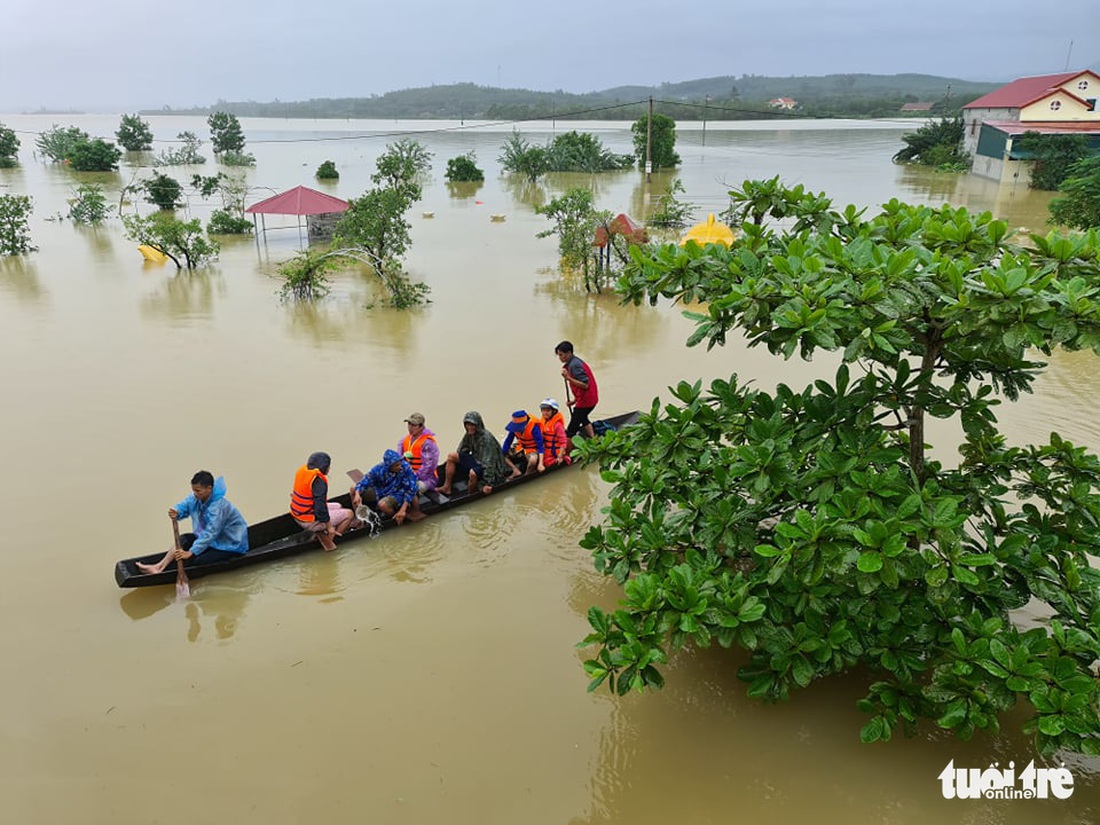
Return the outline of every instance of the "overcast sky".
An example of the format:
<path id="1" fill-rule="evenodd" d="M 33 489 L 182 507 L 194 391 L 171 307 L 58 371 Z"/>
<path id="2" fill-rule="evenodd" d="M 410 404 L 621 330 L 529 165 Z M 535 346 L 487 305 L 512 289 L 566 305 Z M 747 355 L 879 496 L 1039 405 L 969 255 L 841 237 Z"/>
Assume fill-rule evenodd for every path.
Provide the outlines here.
<path id="1" fill-rule="evenodd" d="M 317 97 L 355 97 L 426 85 L 472 82 L 480 85 L 583 92 L 630 84 L 651 85 L 715 76 L 922 73 L 974 80 L 1007 81 L 1019 76 L 1059 72 L 1100 63 L 1100 20 L 1097 0 L 1002 0 L 998 3 L 951 0 L 635 0 L 628 2 L 489 0 L 400 0 L 383 4 L 360 0 L 96 0 L 3 0 L 0 26 L 0 112 L 70 108 L 108 111 L 212 104 L 219 100 L 301 100 Z"/>

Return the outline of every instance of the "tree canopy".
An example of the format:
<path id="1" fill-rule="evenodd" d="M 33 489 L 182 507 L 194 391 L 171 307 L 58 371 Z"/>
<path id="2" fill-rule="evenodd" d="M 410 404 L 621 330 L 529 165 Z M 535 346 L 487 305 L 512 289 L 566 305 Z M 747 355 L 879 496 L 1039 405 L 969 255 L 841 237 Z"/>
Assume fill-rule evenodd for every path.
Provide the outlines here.
<path id="1" fill-rule="evenodd" d="M 149 124 L 138 115 L 122 114 L 119 127 L 116 132 L 118 143 L 127 151 L 144 151 L 152 149 L 153 135 Z"/>
<path id="2" fill-rule="evenodd" d="M 672 118 L 662 114 L 654 114 L 653 119 L 651 141 L 649 139 L 649 118 L 648 114 L 638 119 L 632 126 L 634 148 L 640 168 L 645 169 L 647 146 L 651 142 L 651 161 L 652 169 L 670 168 L 680 165 L 681 159 L 675 151 L 675 122 Z"/>
<path id="3" fill-rule="evenodd" d="M 924 718 L 962 738 L 999 729 L 1001 715 L 1022 700 L 1028 708 L 1023 725 L 1044 754 L 1059 748 L 1100 753 L 1099 689 L 1092 669 L 1100 656 L 1100 574 L 1088 561 L 1100 552 L 1100 459 L 1054 432 L 1044 444 L 1013 446 L 997 428 L 996 406 L 1029 391 L 1054 349 L 1100 351 L 1100 234 L 1009 237 L 1005 223 L 961 209 L 889 202 L 871 219 L 852 205 L 838 212 L 824 195 L 747 185 L 731 195 L 762 221 L 743 224 L 733 246 L 636 248 L 619 288 L 628 302 L 670 299 L 703 306 L 686 314 L 698 324 L 687 344 L 723 345 L 735 333 L 785 359 L 828 351 L 843 357 L 834 375 L 801 388 L 780 384 L 773 393 L 749 387 L 737 378 L 676 386 L 663 406 L 657 399 L 639 424 L 580 447 L 614 486 L 608 516 L 582 540 L 600 569 L 625 586 L 619 610 L 590 609 L 592 657 L 585 664 L 593 688 L 606 682 L 618 693 L 660 686 L 670 650 L 686 644 L 740 646 L 751 656 L 740 672 L 751 696 L 777 701 L 820 678 L 858 667 L 872 677 L 859 707 L 869 715 L 861 734 L 865 742 L 913 732 Z M 957 420 L 962 433 L 957 465 L 929 457 L 927 418 Z M 1020 621 L 1023 606 L 1040 621 Z"/>

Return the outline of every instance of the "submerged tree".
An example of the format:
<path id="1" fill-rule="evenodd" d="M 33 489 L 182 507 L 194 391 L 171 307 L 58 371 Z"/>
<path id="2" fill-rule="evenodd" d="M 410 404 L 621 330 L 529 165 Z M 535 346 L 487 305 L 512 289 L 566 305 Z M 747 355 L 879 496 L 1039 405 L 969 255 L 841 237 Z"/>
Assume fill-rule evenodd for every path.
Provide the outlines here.
<path id="1" fill-rule="evenodd" d="M 207 121 L 211 134 L 211 142 L 215 156 L 230 152 L 241 153 L 245 146 L 245 138 L 239 120 L 235 115 L 224 112 L 214 112 L 208 117 Z"/>
<path id="2" fill-rule="evenodd" d="M 115 133 L 119 144 L 127 151 L 146 151 L 152 149 L 153 135 L 149 124 L 138 115 L 122 114 L 119 127 Z"/>
<path id="3" fill-rule="evenodd" d="M 158 212 L 146 217 L 135 215 L 123 216 L 123 222 L 127 237 L 139 244 L 147 245 L 159 251 L 168 257 L 180 268 L 193 269 L 216 257 L 221 248 L 217 241 L 209 240 L 204 236 L 200 220 L 181 221 L 168 212 Z"/>
<path id="4" fill-rule="evenodd" d="M 108 205 L 101 186 L 95 184 L 81 184 L 70 199 L 69 216 L 75 223 L 96 225 L 103 222 L 106 218 L 108 213 Z"/>
<path id="5" fill-rule="evenodd" d="M 48 130 L 38 135 L 36 139 L 36 146 L 40 154 L 52 163 L 61 163 L 67 161 L 71 157 L 73 148 L 78 142 L 90 140 L 90 136 L 84 131 L 76 127 L 60 127 L 55 124 Z"/>
<path id="6" fill-rule="evenodd" d="M 912 163 L 936 167 L 965 168 L 969 165 L 969 159 L 963 147 L 964 129 L 961 117 L 944 117 L 938 120 L 929 122 L 921 126 L 913 133 L 904 134 L 901 139 L 907 144 L 892 157 L 895 162 Z"/>
<path id="7" fill-rule="evenodd" d="M 183 165 L 198 165 L 206 163 L 206 158 L 200 154 L 199 149 L 203 142 L 193 133 L 189 131 L 183 131 L 176 136 L 182 145 L 179 149 L 167 149 L 160 153 L 154 160 L 154 166 Z"/>
<path id="8" fill-rule="evenodd" d="M 1049 208 L 1051 215 L 1051 222 L 1082 230 L 1093 228 L 1100 228 L 1100 156 L 1080 161 L 1070 168 L 1068 176 L 1059 186 L 1060 196 L 1051 201 Z"/>
<path id="9" fill-rule="evenodd" d="M 484 180 L 484 172 L 476 164 L 476 154 L 473 149 L 466 153 L 448 160 L 445 177 L 448 182 L 476 182 Z"/>
<path id="10" fill-rule="evenodd" d="M 33 209 L 31 197 L 23 195 L 0 195 L 0 255 L 19 255 L 36 249 L 30 242 L 29 217 Z"/>
<path id="11" fill-rule="evenodd" d="M 535 182 L 549 170 L 549 163 L 546 149 L 532 144 L 523 137 L 517 130 L 513 131 L 502 147 L 500 155 L 498 159 L 503 169 L 507 172 L 522 175 L 530 182 Z"/>
<path id="12" fill-rule="evenodd" d="M 111 171 L 117 169 L 122 153 L 115 144 L 101 139 L 79 139 L 70 147 L 67 159 L 73 170 L 84 172 L 98 172 Z"/>
<path id="13" fill-rule="evenodd" d="M 1100 655 L 1100 575 L 1088 558 L 1100 553 L 1100 459 L 1057 434 L 1041 445 L 1011 446 L 997 428 L 996 406 L 1029 391 L 1054 348 L 1100 351 L 1100 235 L 1031 237 L 1027 248 L 1008 241 L 1006 223 L 964 210 L 889 203 L 871 220 L 853 206 L 837 213 L 823 195 L 779 193 L 790 229 L 776 230 L 768 203 L 746 206 L 765 215 L 762 225 L 744 224 L 733 247 L 665 246 L 634 258 L 620 285 L 626 302 L 667 299 L 705 303 L 688 344 L 723 345 L 734 332 L 784 358 L 836 351 L 844 360 L 834 376 L 803 388 L 751 389 L 733 377 L 703 386 L 681 383 L 663 408 L 657 400 L 639 424 L 580 448 L 614 485 L 608 517 L 583 538 L 598 568 L 626 587 L 621 609 L 589 611 L 595 655 L 584 664 L 594 687 L 606 682 L 618 693 L 660 686 L 670 647 L 737 644 L 751 656 L 740 672 L 751 696 L 777 700 L 817 679 L 860 666 L 875 676 L 859 707 L 870 715 L 862 740 L 882 740 L 927 718 L 962 738 L 998 728 L 1001 715 L 1023 699 L 1031 706 L 1024 727 L 1044 754 L 1060 748 L 1100 754 L 1099 688 L 1093 670 Z M 963 432 L 957 467 L 929 457 L 927 419 L 957 419 Z M 1049 611 L 1050 620 L 1031 628 L 1014 622 L 1015 612 L 1028 605 Z"/>
<path id="14" fill-rule="evenodd" d="M 1063 181 L 1069 176 L 1071 167 L 1089 155 L 1089 143 L 1083 135 L 1075 134 L 1046 134 L 1030 131 L 1024 133 L 1014 141 L 1014 148 L 1026 153 L 1031 160 L 1030 188 L 1051 191 L 1057 190 Z"/>
<path id="15" fill-rule="evenodd" d="M 18 159 L 17 155 L 20 147 L 20 142 L 14 131 L 0 123 L 0 168 L 13 168 L 18 165 Z"/>
<path id="16" fill-rule="evenodd" d="M 644 115 L 632 125 L 634 148 L 640 168 L 644 171 L 646 161 L 647 145 L 651 143 L 651 155 L 652 169 L 671 168 L 679 165 L 681 160 L 675 149 L 675 121 L 666 115 L 654 114 L 651 141 L 649 137 L 649 115 Z"/>

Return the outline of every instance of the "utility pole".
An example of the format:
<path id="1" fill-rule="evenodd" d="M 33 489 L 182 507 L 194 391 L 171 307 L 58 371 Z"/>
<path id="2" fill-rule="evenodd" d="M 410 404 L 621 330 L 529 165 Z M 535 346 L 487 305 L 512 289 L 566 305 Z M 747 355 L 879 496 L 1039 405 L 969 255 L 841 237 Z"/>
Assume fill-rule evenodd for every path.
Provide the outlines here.
<path id="1" fill-rule="evenodd" d="M 652 133 L 653 111 L 653 99 L 651 95 L 648 100 L 647 134 L 646 143 L 646 183 L 651 182 L 652 160 Z"/>
<path id="2" fill-rule="evenodd" d="M 710 96 L 705 94 L 705 99 L 703 113 L 702 136 L 702 145 L 705 146 L 707 115 L 707 110 L 709 103 Z"/>

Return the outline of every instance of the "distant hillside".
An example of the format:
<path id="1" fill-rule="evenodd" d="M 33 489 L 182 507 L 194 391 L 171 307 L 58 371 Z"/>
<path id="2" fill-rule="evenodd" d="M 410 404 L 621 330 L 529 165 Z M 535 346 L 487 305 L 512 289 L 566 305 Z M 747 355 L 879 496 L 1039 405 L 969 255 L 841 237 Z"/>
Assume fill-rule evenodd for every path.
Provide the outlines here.
<path id="1" fill-rule="evenodd" d="M 952 110 L 1002 85 L 916 74 L 886 75 L 838 74 L 782 78 L 747 75 L 708 78 L 656 86 L 624 86 L 583 94 L 495 88 L 466 83 L 406 89 L 363 98 L 318 98 L 306 101 L 244 102 L 220 101 L 205 108 L 148 110 L 145 114 L 206 114 L 221 110 L 241 116 L 331 118 L 464 119 L 516 120 L 544 118 L 635 119 L 646 111 L 648 98 L 653 97 L 655 110 L 680 120 L 755 117 L 777 114 L 766 102 L 775 97 L 795 98 L 800 107 L 793 113 L 811 117 L 840 116 L 885 116 L 896 114 L 904 102 L 933 101 Z"/>

